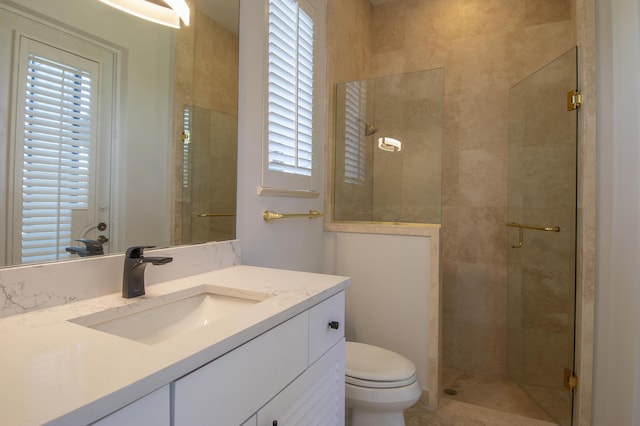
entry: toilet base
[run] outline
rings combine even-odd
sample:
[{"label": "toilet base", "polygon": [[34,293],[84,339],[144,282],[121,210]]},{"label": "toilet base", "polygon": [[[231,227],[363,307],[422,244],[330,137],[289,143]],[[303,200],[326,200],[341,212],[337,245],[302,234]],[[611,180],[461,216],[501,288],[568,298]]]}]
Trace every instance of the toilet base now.
[{"label": "toilet base", "polygon": [[405,426],[404,414],[403,410],[389,411],[370,411],[366,410],[352,409],[351,418],[351,426]]}]

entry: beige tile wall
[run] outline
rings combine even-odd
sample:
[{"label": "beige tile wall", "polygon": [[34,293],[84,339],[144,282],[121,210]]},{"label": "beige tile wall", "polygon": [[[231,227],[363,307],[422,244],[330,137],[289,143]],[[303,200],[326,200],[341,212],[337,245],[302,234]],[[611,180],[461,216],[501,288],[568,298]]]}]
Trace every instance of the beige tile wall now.
[{"label": "beige tile wall", "polygon": [[[335,136],[333,131],[336,127],[335,123],[336,105],[336,83],[368,79],[368,66],[371,60],[371,35],[370,26],[372,9],[368,0],[339,1],[331,0],[328,2],[327,19],[327,85],[329,92],[328,100],[327,125],[327,141],[324,145],[330,160],[325,163],[331,165],[332,169],[325,172],[325,188],[333,188],[334,164],[333,158],[335,154],[333,150]],[[338,213],[339,217],[342,211],[354,212],[364,220],[368,220],[371,214],[371,189],[369,184],[362,187],[351,186],[351,191],[343,190],[339,200],[343,210]],[[333,191],[326,191],[329,195],[325,201],[325,212],[333,212]],[[371,161],[369,152],[367,154],[368,161]]]}]

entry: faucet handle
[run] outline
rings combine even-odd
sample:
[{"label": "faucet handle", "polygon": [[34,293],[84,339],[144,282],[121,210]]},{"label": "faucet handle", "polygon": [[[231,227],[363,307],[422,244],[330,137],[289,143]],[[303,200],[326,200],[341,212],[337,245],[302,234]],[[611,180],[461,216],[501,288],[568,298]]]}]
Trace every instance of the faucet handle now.
[{"label": "faucet handle", "polygon": [[99,255],[104,254],[104,250],[101,242],[99,241],[87,239],[77,239],[76,241],[83,243],[86,247],[88,254],[93,255]]},{"label": "faucet handle", "polygon": [[154,248],[156,246],[150,245],[152,246],[146,245],[148,246],[134,246],[127,249],[126,254],[126,258],[142,258],[144,249],[150,248]]}]

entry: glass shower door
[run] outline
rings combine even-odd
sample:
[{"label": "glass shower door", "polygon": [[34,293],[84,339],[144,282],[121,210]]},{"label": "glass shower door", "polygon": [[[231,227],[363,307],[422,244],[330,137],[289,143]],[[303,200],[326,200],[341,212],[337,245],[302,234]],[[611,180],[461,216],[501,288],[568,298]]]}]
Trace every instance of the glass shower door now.
[{"label": "glass shower door", "polygon": [[191,244],[212,241],[222,241],[234,239],[236,235],[236,218],[237,132],[237,116],[204,108],[192,106],[184,108],[181,209],[181,244]]},{"label": "glass shower door", "polygon": [[568,111],[567,92],[577,88],[577,49],[572,49],[512,88],[510,92],[508,206],[508,241],[510,245],[508,259],[508,375],[521,387],[561,426],[571,425],[573,393],[564,387],[565,369],[574,370],[575,311],[576,196],[577,148],[577,110]]}]

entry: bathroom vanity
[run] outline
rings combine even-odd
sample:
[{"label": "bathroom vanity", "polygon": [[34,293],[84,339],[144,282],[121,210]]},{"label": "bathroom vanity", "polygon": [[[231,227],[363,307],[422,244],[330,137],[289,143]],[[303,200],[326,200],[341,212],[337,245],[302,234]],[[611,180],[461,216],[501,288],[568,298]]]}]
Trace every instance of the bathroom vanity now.
[{"label": "bathroom vanity", "polygon": [[[0,328],[4,348],[1,354],[0,423],[15,425],[193,425],[206,424],[239,425],[308,424],[341,424],[344,420],[344,290],[350,281],[344,277],[244,266],[236,266],[148,286],[146,296],[130,299],[113,294],[1,319]],[[219,317],[207,317],[207,309],[219,313]],[[180,309],[189,313],[185,316],[173,317]],[[204,318],[210,324],[193,326]],[[196,309],[183,303],[196,303]]]}]

